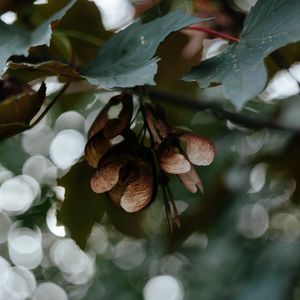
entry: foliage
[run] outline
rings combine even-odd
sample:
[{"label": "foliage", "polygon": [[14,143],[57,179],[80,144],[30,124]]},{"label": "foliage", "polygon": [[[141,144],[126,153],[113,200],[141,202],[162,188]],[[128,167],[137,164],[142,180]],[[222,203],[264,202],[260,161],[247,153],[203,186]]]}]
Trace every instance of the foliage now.
[{"label": "foliage", "polygon": [[267,73],[263,61],[266,56],[275,50],[287,44],[299,41],[300,37],[299,25],[297,21],[300,10],[300,6],[298,1],[274,1],[258,1],[257,5],[251,9],[245,20],[239,43],[232,45],[223,53],[206,61],[202,64],[192,70],[190,74],[186,75],[185,80],[197,80],[201,87],[205,88],[211,83],[219,82],[223,84],[225,94],[233,103],[240,110],[245,103],[260,93],[266,85],[267,79]]},{"label": "foliage", "polygon": [[32,31],[27,30],[13,25],[8,25],[1,21],[0,22],[0,28],[2,51],[0,59],[0,69],[3,69],[8,58],[13,55],[27,55],[29,48],[40,45],[45,45],[49,46],[51,38],[52,32],[51,27],[51,23],[58,20],[62,18],[65,13],[76,1],[74,0],[60,10],[52,16],[43,22],[42,24]]},{"label": "foliage", "polygon": [[159,44],[172,32],[176,31],[201,20],[197,18],[189,17],[180,11],[176,11],[146,23],[136,22],[113,36],[108,42],[101,46],[97,53],[96,58],[81,70],[82,75],[89,80],[90,83],[107,88],[112,88],[121,87],[123,88],[149,84],[154,85],[154,76],[157,72],[157,59],[153,57]]},{"label": "foliage", "polygon": [[[7,96],[9,96],[6,100],[1,103],[0,108],[0,115],[2,126],[0,130],[0,134],[1,138],[7,138],[25,130],[30,127],[30,123],[33,118],[39,111],[45,99],[45,95],[46,87],[44,83],[43,83],[40,88],[37,92],[32,91],[28,86],[24,88],[24,93],[15,95],[13,94]],[[15,83],[11,83],[19,88],[19,83]],[[3,93],[6,89],[5,87],[3,83],[2,89]],[[26,88],[29,89],[25,92]]]},{"label": "foliage", "polygon": [[[36,5],[31,1],[4,0],[0,4],[0,12],[14,12],[17,19],[12,25],[0,20],[0,66],[2,74],[0,87],[0,222],[9,223],[8,234],[18,226],[39,229],[44,260],[31,271],[39,282],[54,282],[63,287],[70,299],[141,299],[147,283],[160,275],[171,275],[179,282],[166,292],[171,298],[177,287],[179,300],[186,299],[259,299],[299,299],[300,184],[299,143],[300,121],[299,86],[300,4],[298,0],[258,0],[248,13],[238,9],[235,1],[133,1],[130,25],[108,31],[102,23],[105,16],[97,1],[78,0],[50,1],[46,4]],[[270,104],[261,100],[264,88],[269,92],[282,72],[290,77],[277,85],[294,91],[292,97],[274,96]],[[11,264],[19,264],[11,254],[11,239],[4,238],[0,229],[0,266],[4,257]],[[55,258],[56,245],[62,242],[69,244],[64,257]],[[76,270],[82,257],[89,268]],[[6,296],[1,279],[0,298]],[[32,196],[27,206],[26,190]],[[229,41],[226,46],[214,37]],[[14,208],[15,194],[19,200]],[[225,48],[215,50],[220,43]],[[34,297],[35,289],[27,298]]]}]

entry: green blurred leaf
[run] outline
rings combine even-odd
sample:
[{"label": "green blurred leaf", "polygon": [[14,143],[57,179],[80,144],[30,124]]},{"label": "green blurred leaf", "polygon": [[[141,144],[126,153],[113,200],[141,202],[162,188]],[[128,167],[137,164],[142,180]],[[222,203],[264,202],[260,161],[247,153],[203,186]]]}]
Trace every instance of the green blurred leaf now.
[{"label": "green blurred leaf", "polygon": [[25,130],[29,128],[30,123],[33,118],[39,111],[45,99],[46,95],[46,87],[43,82],[40,88],[37,93],[28,92],[24,93],[10,97],[2,102],[0,105],[0,140],[10,137]]},{"label": "green blurred leaf", "polygon": [[45,44],[45,45],[49,46],[52,33],[51,23],[62,18],[65,13],[77,0],[71,0],[69,3],[56,13],[49,18],[33,31],[29,31],[21,28],[14,25],[8,25],[0,20],[0,41],[1,45],[0,66],[0,70],[2,71],[8,58],[13,55],[28,55],[28,51],[30,47],[32,47]]},{"label": "green blurred leaf", "polygon": [[31,4],[35,1],[33,0],[1,0],[0,5],[0,12],[2,13],[8,11],[17,11],[24,8],[26,6],[32,5]]},{"label": "green blurred leaf", "polygon": [[107,206],[107,214],[109,218],[111,223],[115,226],[116,229],[125,235],[134,237],[139,238],[145,237],[146,233],[147,234],[142,226],[142,223],[146,213],[147,213],[148,208],[139,212],[133,213],[128,213],[122,209],[121,210],[118,206],[117,208],[110,200],[110,202]]},{"label": "green blurred leaf", "polygon": [[84,248],[87,239],[93,226],[96,222],[100,222],[105,210],[106,204],[105,200],[91,190],[90,185],[90,179],[95,171],[84,161],[72,167],[71,171],[58,182],[59,185],[64,186],[66,190],[63,205],[58,215],[58,220],[67,227],[72,237],[80,247]]},{"label": "green blurred leaf", "polygon": [[125,29],[116,34],[98,50],[96,58],[80,70],[82,74],[90,83],[108,88],[121,87],[130,87],[147,84],[154,85],[154,76],[157,71],[157,63],[158,59],[153,57],[159,44],[171,33],[194,23],[202,21],[201,19],[188,16],[180,11],[176,11],[169,14],[144,24],[139,21],[134,23]]},{"label": "green blurred leaf", "polygon": [[71,44],[73,52],[76,58],[76,64],[80,66],[86,64],[95,57],[97,49],[102,43],[110,38],[114,33],[105,30],[101,20],[101,16],[97,7],[93,1],[78,0],[77,1],[68,12],[59,24],[58,28],[54,31],[54,36],[63,36],[67,37]]},{"label": "green blurred leaf", "polygon": [[280,47],[300,40],[300,25],[299,21],[300,7],[300,2],[297,0],[273,0],[267,1],[259,0],[256,5],[252,8],[245,21],[243,30],[240,37],[240,42],[229,46],[222,54],[207,60],[192,69],[190,73],[185,76],[183,80],[192,81],[196,80],[203,88],[207,87],[211,83],[219,82],[223,84],[225,95],[230,98],[233,104],[239,109],[249,100],[259,94],[265,86],[267,79],[267,73],[263,61],[264,57]]}]

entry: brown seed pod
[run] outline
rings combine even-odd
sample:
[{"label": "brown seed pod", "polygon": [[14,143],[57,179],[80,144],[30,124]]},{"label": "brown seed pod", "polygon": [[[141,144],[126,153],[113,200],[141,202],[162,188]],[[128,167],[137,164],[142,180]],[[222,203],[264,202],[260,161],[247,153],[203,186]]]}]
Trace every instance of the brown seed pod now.
[{"label": "brown seed pod", "polygon": [[[128,129],[132,117],[133,109],[133,105],[132,96],[125,93],[122,94],[114,97],[113,96],[110,100],[100,112],[91,126],[88,133],[88,141],[85,148],[85,157],[87,161],[92,167],[96,168],[100,159],[111,147],[110,141],[115,137],[121,134]],[[109,119],[109,110],[114,106],[122,103],[122,108],[117,118]]]},{"label": "brown seed pod", "polygon": [[111,148],[100,160],[95,174],[91,179],[91,187],[94,192],[99,193],[109,192],[108,194],[113,203],[128,212],[136,212],[147,206],[153,198],[156,190],[155,186],[155,178],[153,175],[153,163],[151,159],[147,159],[144,157],[147,150],[138,144],[123,142]]},{"label": "brown seed pod", "polygon": [[160,146],[158,154],[159,158],[159,165],[161,170],[167,173],[174,174],[180,174],[189,172],[191,168],[191,166],[190,162],[186,159],[184,155],[179,153],[176,153],[175,150],[166,143],[164,143],[160,145]]}]

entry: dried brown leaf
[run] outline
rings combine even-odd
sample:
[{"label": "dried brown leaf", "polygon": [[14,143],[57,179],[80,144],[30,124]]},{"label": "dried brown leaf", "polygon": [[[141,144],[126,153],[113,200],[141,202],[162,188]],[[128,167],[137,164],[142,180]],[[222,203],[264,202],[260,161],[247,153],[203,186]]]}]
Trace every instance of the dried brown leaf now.
[{"label": "dried brown leaf", "polygon": [[34,92],[31,87],[31,86],[26,83],[21,82],[13,78],[7,78],[9,79],[1,80],[0,81],[0,101],[2,101],[8,98],[19,94],[26,93],[34,93]]},{"label": "dried brown leaf", "polygon": [[25,130],[29,128],[31,121],[34,117],[39,111],[41,107],[44,102],[46,95],[46,87],[43,82],[41,86],[37,92],[31,92],[23,93],[19,95],[15,95],[1,102],[0,107],[0,140],[10,137]]},{"label": "dried brown leaf", "polygon": [[46,61],[48,62],[43,62],[39,64],[22,63],[18,63],[10,62],[9,64],[9,68],[13,70],[22,70],[37,71],[43,73],[40,75],[47,76],[61,76],[65,78],[74,80],[82,78],[79,74],[74,68],[67,64],[57,61]]}]

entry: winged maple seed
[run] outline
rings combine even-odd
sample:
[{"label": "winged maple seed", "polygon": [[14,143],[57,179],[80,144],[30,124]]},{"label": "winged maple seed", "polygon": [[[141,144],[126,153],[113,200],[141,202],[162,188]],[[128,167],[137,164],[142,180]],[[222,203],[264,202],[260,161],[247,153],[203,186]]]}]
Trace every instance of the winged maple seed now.
[{"label": "winged maple seed", "polygon": [[[98,169],[91,179],[91,188],[96,193],[107,193],[113,203],[128,212],[137,212],[146,207],[155,197],[157,186],[161,185],[164,197],[166,213],[171,230],[173,217],[178,226],[180,225],[178,214],[172,194],[168,184],[169,174],[176,174],[183,186],[194,194],[199,190],[203,193],[203,185],[193,165],[206,166],[212,162],[215,156],[215,146],[205,138],[189,131],[171,127],[166,120],[162,109],[149,103],[141,104],[141,109],[144,120],[142,131],[137,136],[130,128],[133,112],[133,104],[132,97],[128,94],[124,93],[118,96],[113,97],[101,111],[92,125],[88,134],[89,139],[85,149],[86,159],[91,166]],[[121,104],[122,106],[119,115],[114,119],[109,119],[109,112],[112,107]],[[117,144],[112,144],[112,139],[119,135],[123,136],[123,141]],[[144,145],[147,130],[150,135],[150,146]]]},{"label": "winged maple seed", "polygon": [[156,109],[151,105],[148,104],[145,108],[146,112],[145,114],[149,129],[158,149],[158,157],[160,169],[169,174],[176,174],[183,185],[192,193],[196,193],[198,189],[203,193],[203,185],[193,165],[204,166],[211,164],[215,156],[215,146],[207,139],[192,132],[185,130],[171,127],[166,120],[161,109]]},{"label": "winged maple seed", "polygon": [[[123,94],[113,97],[109,101],[100,112],[91,126],[88,133],[88,142],[85,148],[85,157],[87,161],[92,167],[96,168],[101,157],[110,149],[111,145],[111,140],[115,137],[119,135],[125,134],[129,126],[132,116],[133,110],[133,106],[132,97],[124,92]],[[122,108],[117,118],[109,119],[109,110],[114,106],[119,105],[117,104],[122,104]]]},{"label": "winged maple seed", "polygon": [[[132,97],[124,93],[111,99],[101,111],[92,125],[88,133],[89,139],[85,149],[85,156],[88,163],[97,170],[91,181],[91,188],[96,193],[102,193],[107,192],[113,203],[119,206],[128,212],[136,212],[146,207],[153,198],[155,190],[153,180],[153,175],[152,156],[149,150],[143,147],[137,143],[135,134],[129,129],[133,111],[133,106]],[[115,105],[122,104],[122,108],[117,118],[109,119],[109,110]],[[112,145],[111,140],[120,134],[126,140],[116,145]]]},{"label": "winged maple seed", "polygon": [[93,192],[100,193],[108,192],[108,194],[113,203],[121,207],[128,212],[136,212],[146,207],[153,198],[154,192],[154,184],[153,167],[151,154],[149,150],[135,143],[128,141],[124,141],[107,152],[99,162],[96,174],[91,178],[91,185]]}]

